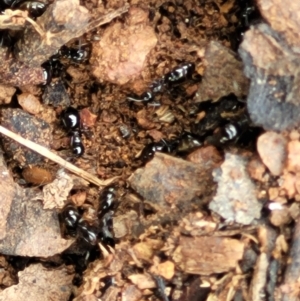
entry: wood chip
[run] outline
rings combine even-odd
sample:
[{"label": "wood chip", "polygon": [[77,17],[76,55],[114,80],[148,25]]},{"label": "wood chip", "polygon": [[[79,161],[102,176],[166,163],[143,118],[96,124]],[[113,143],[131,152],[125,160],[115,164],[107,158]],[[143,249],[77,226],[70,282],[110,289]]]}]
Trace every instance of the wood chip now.
[{"label": "wood chip", "polygon": [[238,261],[242,259],[244,250],[244,244],[236,239],[223,238],[219,237],[180,237],[179,244],[173,255],[173,259],[177,265],[187,273],[202,275],[207,275],[226,272],[237,267]]},{"label": "wood chip", "polygon": [[266,286],[268,279],[268,274],[270,261],[273,249],[275,248],[275,245],[277,236],[277,232],[273,228],[265,226],[260,226],[258,229],[258,236],[261,247],[261,253],[258,257],[255,265],[254,272],[251,284],[250,289],[251,300],[264,301],[262,300],[266,300],[261,292],[262,292]]},{"label": "wood chip", "polygon": [[127,235],[131,235],[134,237],[138,237],[138,235],[143,228],[141,225],[137,212],[133,210],[130,210],[121,215],[119,215],[113,218],[113,228],[114,236],[115,238],[119,239],[126,236]]},{"label": "wood chip", "polygon": [[194,151],[187,156],[187,160],[191,162],[195,163],[202,167],[206,169],[211,169],[211,170],[217,167],[219,167],[223,160],[223,158],[218,150],[213,146],[205,146]]},{"label": "wood chip", "polygon": [[142,296],[142,292],[134,285],[125,285],[125,286],[122,291],[122,301],[140,301]]},{"label": "wood chip", "polygon": [[134,245],[133,250],[137,258],[140,259],[150,262],[151,262],[151,259],[154,253],[153,250],[150,245],[145,242],[141,242]]},{"label": "wood chip", "polygon": [[284,278],[284,283],[281,287],[281,290],[283,293],[282,301],[298,301],[300,296],[299,291],[300,266],[300,259],[299,255],[300,249],[300,219],[298,219],[295,226],[292,241],[292,245],[290,249],[288,265],[285,271]]},{"label": "wood chip", "polygon": [[264,176],[266,171],[266,169],[265,165],[261,162],[260,158],[256,157],[251,159],[247,166],[247,170],[252,179],[254,179],[262,182],[263,181],[265,180]]},{"label": "wood chip", "polygon": [[161,276],[165,279],[170,280],[173,278],[175,271],[175,266],[173,262],[169,260],[166,261],[158,264],[151,267],[150,270],[151,272]]},{"label": "wood chip", "polygon": [[85,108],[80,111],[80,117],[83,127],[90,127],[90,128],[94,126],[98,116],[90,112],[91,111],[87,108]]}]

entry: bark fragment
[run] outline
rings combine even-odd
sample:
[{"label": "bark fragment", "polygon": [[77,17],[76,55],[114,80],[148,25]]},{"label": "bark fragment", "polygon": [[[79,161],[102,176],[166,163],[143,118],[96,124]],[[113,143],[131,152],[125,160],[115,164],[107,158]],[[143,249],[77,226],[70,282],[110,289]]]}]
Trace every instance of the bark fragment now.
[{"label": "bark fragment", "polygon": [[275,243],[277,235],[275,230],[269,227],[263,226],[259,228],[259,238],[261,245],[261,253],[258,257],[256,263],[252,280],[250,288],[250,292],[251,300],[256,301],[261,301],[265,300],[266,293],[265,288],[266,290],[267,279],[272,250],[275,248]]},{"label": "bark fragment", "polygon": [[200,102],[210,100],[216,101],[222,97],[233,93],[239,98],[243,98],[248,94],[249,82],[243,73],[243,66],[242,62],[238,60],[236,54],[216,41],[211,41],[206,49],[204,60],[206,67],[202,81],[196,95],[195,100],[196,102]]},{"label": "bark fragment", "polygon": [[161,153],[157,153],[154,157],[146,166],[135,171],[129,179],[130,185],[149,202],[155,206],[163,208],[169,208],[169,206],[183,206],[187,208],[191,206],[191,200],[197,196],[210,194],[213,188],[212,181],[212,176],[210,170],[186,161],[167,155]]},{"label": "bark fragment", "polygon": [[223,273],[235,268],[237,265],[238,261],[242,259],[244,250],[244,244],[238,240],[218,237],[180,237],[179,245],[173,255],[173,259],[178,265],[182,269],[187,273],[202,275],[208,275],[216,273]]},{"label": "bark fragment", "polygon": [[68,301],[71,293],[73,274],[68,272],[67,267],[62,267],[51,270],[46,268],[41,264],[36,264],[28,267],[23,271],[19,273],[19,283],[6,289],[0,293],[0,300],[4,301],[8,300],[13,301],[27,300],[36,301],[44,300],[43,301]]}]

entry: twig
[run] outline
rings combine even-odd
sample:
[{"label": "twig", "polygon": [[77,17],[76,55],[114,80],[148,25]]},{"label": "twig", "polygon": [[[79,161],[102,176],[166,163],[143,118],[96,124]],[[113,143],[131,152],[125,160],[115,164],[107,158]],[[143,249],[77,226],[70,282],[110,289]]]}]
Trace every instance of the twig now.
[{"label": "twig", "polygon": [[60,165],[64,168],[79,176],[88,181],[98,186],[107,186],[119,177],[114,177],[103,181],[99,179],[95,176],[79,168],[63,159],[46,148],[29,140],[25,139],[19,135],[12,132],[4,127],[0,125],[0,133],[1,133],[10,138],[43,156]]},{"label": "twig", "polygon": [[27,21],[32,25],[42,38],[46,35],[45,34],[43,30],[35,21],[28,17],[26,17],[26,21]]}]

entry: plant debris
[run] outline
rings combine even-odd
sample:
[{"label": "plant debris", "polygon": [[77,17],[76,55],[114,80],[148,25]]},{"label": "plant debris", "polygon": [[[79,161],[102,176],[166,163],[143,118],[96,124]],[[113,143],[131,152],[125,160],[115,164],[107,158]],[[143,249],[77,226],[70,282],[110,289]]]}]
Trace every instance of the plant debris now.
[{"label": "plant debris", "polygon": [[[173,255],[173,259],[178,266],[186,272],[191,274],[208,275],[215,273],[220,273],[228,271],[235,268],[238,261],[242,259],[244,248],[243,244],[237,240],[225,238],[213,237],[207,237],[203,236],[198,238],[180,237],[178,246]],[[201,249],[201,252],[197,251]]]},{"label": "plant debris", "polygon": [[157,301],[299,300],[298,234],[300,211],[299,61],[299,4],[294,1],[265,0],[107,1],[86,0],[16,1],[5,0],[0,3],[0,60],[1,145],[0,168],[2,200],[0,230],[0,300]]}]

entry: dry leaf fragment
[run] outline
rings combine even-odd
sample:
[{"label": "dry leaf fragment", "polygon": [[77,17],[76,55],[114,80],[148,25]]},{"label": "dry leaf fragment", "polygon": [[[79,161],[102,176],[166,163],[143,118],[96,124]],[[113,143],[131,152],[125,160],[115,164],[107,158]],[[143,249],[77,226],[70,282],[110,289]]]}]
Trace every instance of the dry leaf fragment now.
[{"label": "dry leaf fragment", "polygon": [[25,24],[26,20],[28,19],[28,11],[16,10],[7,9],[3,11],[5,12],[1,12],[0,19],[0,28],[3,29],[19,30],[26,25]]},{"label": "dry leaf fragment", "polygon": [[44,186],[43,191],[44,197],[43,199],[44,209],[62,208],[63,207],[71,189],[73,188],[73,179],[62,169],[57,172],[57,177],[53,182],[49,184]]}]

